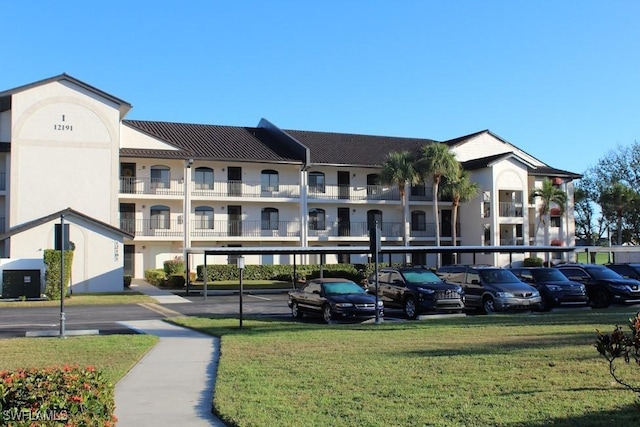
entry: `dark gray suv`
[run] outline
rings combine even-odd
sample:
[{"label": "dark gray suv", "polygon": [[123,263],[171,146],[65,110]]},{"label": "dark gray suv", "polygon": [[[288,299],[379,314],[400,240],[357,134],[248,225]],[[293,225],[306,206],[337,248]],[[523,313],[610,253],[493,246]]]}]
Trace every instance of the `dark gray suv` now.
[{"label": "dark gray suv", "polygon": [[[378,287],[378,296],[384,302],[384,306],[388,308],[402,308],[408,318],[415,319],[420,313],[431,312],[461,312],[465,309],[463,288],[459,285],[451,284],[443,281],[431,271],[423,268],[413,267],[403,267],[399,268],[383,268],[379,270],[377,279]],[[368,281],[368,292],[375,294],[376,278],[373,274]]]}]

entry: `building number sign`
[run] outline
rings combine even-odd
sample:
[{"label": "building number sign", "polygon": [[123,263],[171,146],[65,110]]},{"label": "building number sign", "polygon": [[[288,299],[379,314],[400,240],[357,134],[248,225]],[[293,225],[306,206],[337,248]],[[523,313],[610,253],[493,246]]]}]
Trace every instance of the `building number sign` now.
[{"label": "building number sign", "polygon": [[61,115],[61,123],[55,124],[53,126],[54,130],[59,131],[73,131],[73,125],[66,123],[65,119],[66,119],[65,115]]}]

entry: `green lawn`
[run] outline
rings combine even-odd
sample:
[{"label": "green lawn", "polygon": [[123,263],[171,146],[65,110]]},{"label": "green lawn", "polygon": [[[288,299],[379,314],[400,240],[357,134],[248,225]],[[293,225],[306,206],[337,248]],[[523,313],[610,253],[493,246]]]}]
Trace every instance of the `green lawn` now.
[{"label": "green lawn", "polygon": [[65,339],[55,338],[13,338],[0,340],[0,370],[9,370],[25,368],[51,367],[69,365],[76,365],[82,367],[93,366],[100,370],[114,384],[128,372],[158,341],[157,337],[149,335],[108,335],[106,336],[87,336],[69,337]]},{"label": "green lawn", "polygon": [[609,253],[599,252],[595,253],[595,262],[593,262],[589,259],[592,255],[591,252],[587,258],[587,253],[583,252],[577,252],[576,257],[577,255],[577,262],[582,263],[586,263],[605,264],[610,262]]},{"label": "green lawn", "polygon": [[[636,313],[633,308],[613,309],[598,311],[582,310],[560,313],[479,316],[408,322],[385,322],[380,325],[325,325],[309,322],[245,320],[240,331],[237,319],[207,318],[176,318],[177,323],[221,337],[221,352],[216,383],[214,405],[220,417],[230,425],[247,426],[355,426],[565,426],[640,425],[640,412],[636,395],[613,383],[605,361],[595,350],[595,330],[612,331],[614,324],[624,324]],[[640,385],[640,367],[622,365],[618,371]]]},{"label": "green lawn", "polygon": [[[65,299],[65,305],[109,305],[126,304],[149,303],[156,302],[153,298],[138,292],[130,291],[125,292],[90,294],[75,294]],[[0,308],[5,307],[51,307],[60,305],[60,300],[44,301],[4,301],[0,300]]]}]

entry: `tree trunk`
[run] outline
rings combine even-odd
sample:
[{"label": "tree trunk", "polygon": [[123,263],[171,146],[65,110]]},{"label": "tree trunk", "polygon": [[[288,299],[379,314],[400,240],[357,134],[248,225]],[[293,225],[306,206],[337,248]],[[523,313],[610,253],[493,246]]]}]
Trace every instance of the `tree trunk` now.
[{"label": "tree trunk", "polygon": [[[438,196],[439,179],[434,178],[433,189],[433,201],[434,199],[433,207],[435,222],[436,246],[441,246],[440,235],[440,221],[439,217]],[[436,254],[436,268],[439,268],[441,263],[441,255],[438,251]]]}]

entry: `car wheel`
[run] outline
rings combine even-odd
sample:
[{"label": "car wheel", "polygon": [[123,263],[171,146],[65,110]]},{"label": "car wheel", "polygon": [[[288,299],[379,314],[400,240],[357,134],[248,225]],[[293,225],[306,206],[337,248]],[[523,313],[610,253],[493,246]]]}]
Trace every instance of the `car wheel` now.
[{"label": "car wheel", "polygon": [[484,314],[490,314],[495,312],[495,306],[494,301],[492,297],[484,297],[482,307]]},{"label": "car wheel", "polygon": [[330,305],[326,304],[328,305],[323,306],[322,313],[323,320],[328,324],[331,323],[332,317],[332,313]]},{"label": "car wheel", "polygon": [[606,291],[602,290],[600,290],[595,292],[593,302],[593,306],[596,308],[605,308],[609,306],[610,304],[609,297]]},{"label": "car wheel", "polygon": [[404,307],[404,311],[406,315],[409,319],[415,319],[417,316],[417,309],[416,302],[415,298],[411,297],[409,297],[405,300]]},{"label": "car wheel", "polygon": [[303,313],[300,311],[299,306],[297,302],[293,302],[291,309],[292,315],[293,317],[297,319],[301,319],[303,317]]},{"label": "car wheel", "polygon": [[550,311],[552,307],[552,304],[544,297],[542,297],[538,309],[538,311]]}]

